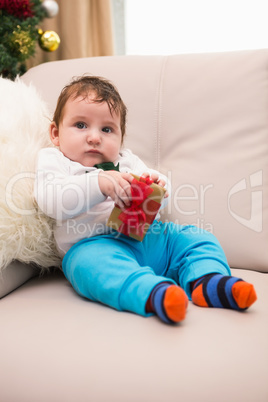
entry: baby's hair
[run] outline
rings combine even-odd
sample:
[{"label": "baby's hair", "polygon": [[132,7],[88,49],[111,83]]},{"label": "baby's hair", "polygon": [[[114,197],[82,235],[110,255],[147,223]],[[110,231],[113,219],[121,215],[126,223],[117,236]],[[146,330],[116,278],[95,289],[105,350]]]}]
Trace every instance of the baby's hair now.
[{"label": "baby's hair", "polygon": [[108,80],[102,77],[86,75],[73,78],[71,82],[63,88],[58,99],[56,108],[54,113],[53,120],[58,128],[62,120],[64,108],[68,100],[71,98],[75,99],[81,96],[85,99],[92,93],[94,96],[93,102],[98,103],[107,102],[111,115],[114,113],[120,115],[120,122],[122,137],[122,142],[124,137],[126,128],[126,119],[127,109],[116,87]]}]

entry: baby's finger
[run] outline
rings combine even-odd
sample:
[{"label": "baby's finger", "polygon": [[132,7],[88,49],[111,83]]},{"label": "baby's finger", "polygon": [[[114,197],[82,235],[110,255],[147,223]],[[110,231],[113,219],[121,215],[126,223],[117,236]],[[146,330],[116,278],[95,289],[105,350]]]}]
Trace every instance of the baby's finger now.
[{"label": "baby's finger", "polygon": [[132,183],[130,182],[132,182],[134,178],[132,174],[128,173],[121,173],[121,177],[125,180],[130,184]]},{"label": "baby's finger", "polygon": [[126,206],[125,205],[123,201],[116,195],[115,194],[114,201],[115,203],[120,209],[124,210]]},{"label": "baby's finger", "polygon": [[119,184],[116,190],[116,194],[117,196],[120,200],[123,203],[124,207],[128,207],[131,205],[132,199],[131,187],[129,183],[126,181],[122,179],[119,183]]},{"label": "baby's finger", "polygon": [[127,183],[126,181],[125,181],[122,186],[123,189],[125,193],[125,196],[129,201],[130,204],[132,201],[132,195],[131,186],[128,181]]},{"label": "baby's finger", "polygon": [[159,179],[159,175],[158,175],[154,173],[151,174],[151,180],[152,178],[153,182],[158,184]]},{"label": "baby's finger", "polygon": [[[131,184],[127,181],[123,179],[122,180],[120,183],[121,189],[121,196],[123,200],[126,205],[126,206],[130,206],[130,205],[132,202],[132,195]],[[133,176],[132,177],[133,179]]]},{"label": "baby's finger", "polygon": [[145,172],[140,176],[144,178],[150,177],[150,174],[148,172]]},{"label": "baby's finger", "polygon": [[165,198],[169,197],[169,194],[167,190],[164,195],[164,199]]},{"label": "baby's finger", "polygon": [[158,185],[162,187],[165,187],[166,183],[165,180],[161,179],[160,178],[157,182]]}]

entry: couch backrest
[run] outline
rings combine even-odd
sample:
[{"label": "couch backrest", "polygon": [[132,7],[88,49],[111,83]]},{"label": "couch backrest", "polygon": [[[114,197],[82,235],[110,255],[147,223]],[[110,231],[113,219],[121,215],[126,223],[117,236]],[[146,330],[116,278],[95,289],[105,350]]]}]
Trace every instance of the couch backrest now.
[{"label": "couch backrest", "polygon": [[166,173],[172,182],[173,191],[171,203],[164,213],[163,218],[182,224],[194,224],[213,232],[221,242],[231,266],[268,272],[268,235],[267,231],[268,193],[268,50],[166,56],[120,56],[77,59],[47,63],[29,70],[23,77],[24,82],[34,84],[47,102],[52,114],[61,88],[73,77],[87,73],[107,77],[116,84],[129,110],[126,144],[149,165]]}]

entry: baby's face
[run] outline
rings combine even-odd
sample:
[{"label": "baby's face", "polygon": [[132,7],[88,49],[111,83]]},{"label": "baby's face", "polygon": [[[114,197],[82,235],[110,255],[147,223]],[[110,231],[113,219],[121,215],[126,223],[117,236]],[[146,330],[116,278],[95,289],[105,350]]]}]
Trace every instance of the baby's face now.
[{"label": "baby's face", "polygon": [[93,103],[94,95],[91,95],[85,99],[79,97],[75,99],[71,98],[67,101],[63,111],[63,118],[58,128],[56,126],[54,122],[51,125],[50,133],[51,139],[54,145],[58,146],[62,153],[71,160],[78,162],[85,166],[90,167],[103,162],[113,162],[118,158],[121,146],[122,136],[120,124],[120,116],[114,113],[111,115],[107,102],[99,103]]}]

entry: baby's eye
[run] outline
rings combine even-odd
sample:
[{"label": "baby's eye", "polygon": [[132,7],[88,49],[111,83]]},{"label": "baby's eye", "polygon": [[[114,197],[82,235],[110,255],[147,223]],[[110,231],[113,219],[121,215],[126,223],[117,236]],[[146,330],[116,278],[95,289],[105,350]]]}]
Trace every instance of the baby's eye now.
[{"label": "baby's eye", "polygon": [[78,122],[75,124],[75,128],[76,127],[79,129],[85,129],[86,128],[86,124],[82,122]]},{"label": "baby's eye", "polygon": [[103,126],[102,131],[106,133],[111,133],[112,131],[113,130],[109,127],[104,127]]}]

